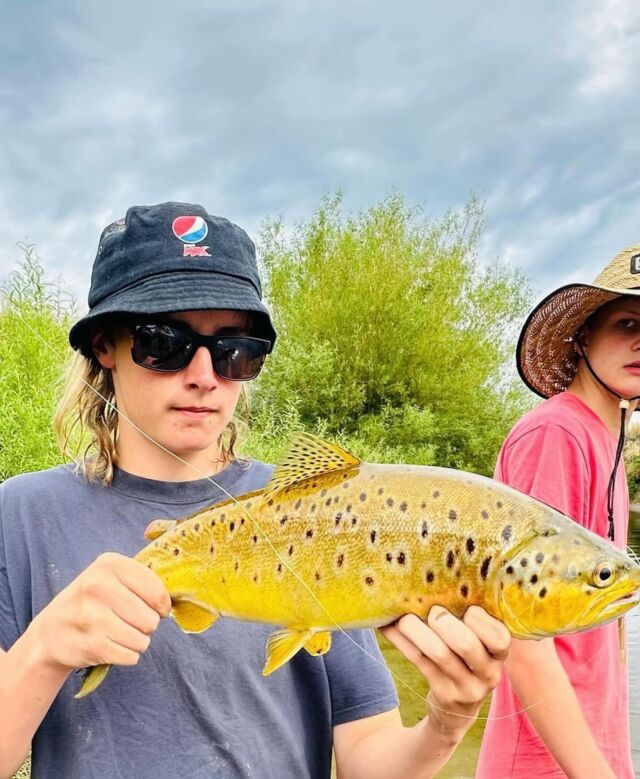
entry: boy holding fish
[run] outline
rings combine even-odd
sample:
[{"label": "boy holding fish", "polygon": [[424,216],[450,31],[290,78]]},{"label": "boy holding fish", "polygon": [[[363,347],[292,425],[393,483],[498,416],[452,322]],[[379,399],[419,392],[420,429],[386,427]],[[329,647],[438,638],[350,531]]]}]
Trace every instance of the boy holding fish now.
[{"label": "boy holding fish", "polygon": [[[571,284],[554,291],[535,308],[522,329],[517,354],[519,373],[529,388],[546,399],[516,424],[502,447],[494,477],[547,503],[622,549],[626,547],[629,501],[622,454],[626,422],[640,395],[640,245],[620,251],[592,284]],[[629,779],[634,776],[630,752],[628,690],[624,626],[621,620],[578,635],[533,642],[514,641],[502,681],[494,693],[478,766],[479,779],[553,777]]]},{"label": "boy holding fish", "polygon": [[[269,626],[223,619],[210,630],[185,638],[168,612],[192,627],[201,618],[193,603],[178,614],[165,586],[152,570],[131,558],[141,547],[144,527],[152,520],[181,518],[231,496],[261,490],[271,478],[271,467],[236,457],[234,415],[244,382],[256,377],[277,337],[261,295],[253,244],[241,229],[195,205],[169,203],[133,209],[102,233],[93,271],[88,314],[71,329],[70,342],[77,351],[58,418],[62,438],[71,432],[64,421],[79,424],[90,437],[92,457],[84,457],[79,472],[65,466],[8,480],[0,489],[0,774],[8,777],[21,764],[33,740],[32,776],[97,777],[329,777],[332,745],[341,778],[391,779],[433,775],[445,764],[498,679],[510,640],[504,626],[476,605],[458,620],[442,607],[432,607],[426,624],[411,614],[384,630],[387,636],[423,673],[430,683],[430,714],[413,728],[402,727],[395,692],[370,630],[334,634],[332,649],[320,658],[301,651],[272,677],[259,676]],[[79,683],[72,670],[105,664],[139,667],[112,673],[102,689],[82,701],[73,699]]]}]

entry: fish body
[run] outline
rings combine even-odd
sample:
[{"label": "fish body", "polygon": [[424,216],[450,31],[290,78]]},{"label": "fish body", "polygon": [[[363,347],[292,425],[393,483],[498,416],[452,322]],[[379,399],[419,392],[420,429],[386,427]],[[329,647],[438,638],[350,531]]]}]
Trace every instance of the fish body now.
[{"label": "fish body", "polygon": [[[383,626],[410,612],[424,620],[433,604],[443,605],[459,618],[472,603],[482,606],[519,638],[537,638],[582,630],[614,619],[637,603],[640,584],[640,567],[622,552],[553,509],[509,487],[482,476],[437,467],[366,464],[332,444],[304,434],[297,439],[265,489],[216,505],[182,521],[159,523],[155,539],[135,557],[161,577],[173,600],[172,614],[183,630],[197,633],[211,626],[219,616],[281,625],[268,642],[265,673],[271,673],[303,647],[315,655],[329,650],[332,630]],[[85,694],[99,676],[93,669],[80,692]]]}]

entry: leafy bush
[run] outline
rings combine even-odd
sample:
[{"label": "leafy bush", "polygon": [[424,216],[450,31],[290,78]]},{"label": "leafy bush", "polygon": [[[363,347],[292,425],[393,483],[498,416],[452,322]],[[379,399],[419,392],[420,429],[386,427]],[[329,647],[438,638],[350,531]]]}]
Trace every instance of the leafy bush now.
[{"label": "leafy bush", "polygon": [[418,209],[409,208],[400,195],[392,195],[374,207],[353,216],[343,216],[341,197],[325,198],[314,216],[290,233],[280,221],[267,221],[259,245],[265,268],[265,284],[280,337],[253,395],[254,414],[249,449],[265,451],[260,439],[276,442],[286,437],[292,429],[303,427],[335,438],[369,460],[432,463],[490,473],[502,438],[529,402],[508,367],[513,361],[515,326],[529,306],[529,290],[521,273],[496,264],[481,268],[477,259],[477,246],[482,227],[482,205],[473,197],[461,212],[449,212],[440,220],[427,219]]}]

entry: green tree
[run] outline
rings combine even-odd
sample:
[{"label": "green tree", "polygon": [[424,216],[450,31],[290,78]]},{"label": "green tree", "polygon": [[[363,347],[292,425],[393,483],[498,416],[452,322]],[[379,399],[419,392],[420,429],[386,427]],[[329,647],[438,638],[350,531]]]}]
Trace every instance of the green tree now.
[{"label": "green tree", "polygon": [[300,426],[340,440],[368,460],[420,462],[490,473],[502,438],[529,401],[514,379],[512,368],[516,326],[529,306],[529,290],[521,273],[497,264],[481,267],[476,252],[483,225],[483,205],[473,197],[460,212],[451,211],[440,219],[427,219],[419,209],[412,208],[396,193],[369,209],[352,216],[343,215],[341,195],[324,199],[313,217],[289,232],[280,221],[267,221],[261,237],[260,249],[266,273],[266,288],[280,338],[254,392],[251,448],[265,452],[265,439],[273,442]]},{"label": "green tree", "polygon": [[47,281],[33,245],[20,243],[24,255],[21,265],[0,290],[0,482],[18,473],[50,467],[61,462],[61,456],[54,437],[52,422],[59,389],[59,382],[64,362],[69,352],[67,334],[74,309],[73,299],[61,290],[59,286]]}]

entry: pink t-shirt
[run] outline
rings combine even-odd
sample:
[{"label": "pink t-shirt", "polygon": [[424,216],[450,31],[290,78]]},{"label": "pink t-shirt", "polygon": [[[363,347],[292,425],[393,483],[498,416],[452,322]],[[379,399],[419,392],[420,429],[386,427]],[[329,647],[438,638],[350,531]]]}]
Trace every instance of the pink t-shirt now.
[{"label": "pink t-shirt", "polygon": [[[596,413],[574,395],[564,392],[543,402],[518,421],[503,444],[493,477],[552,506],[602,537],[607,537],[607,488],[614,460],[617,440]],[[555,638],[555,648],[572,684],[595,740],[618,779],[634,779],[630,750],[627,666],[620,661],[618,624],[615,622],[580,634]],[[532,726],[505,673],[493,695],[476,774],[477,779],[508,779],[561,778],[565,775]],[[629,495],[622,463],[617,471],[614,511],[615,546],[626,549],[629,506]]]}]

